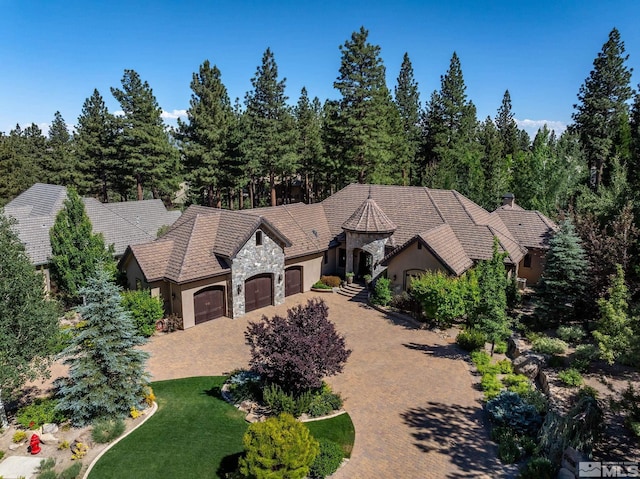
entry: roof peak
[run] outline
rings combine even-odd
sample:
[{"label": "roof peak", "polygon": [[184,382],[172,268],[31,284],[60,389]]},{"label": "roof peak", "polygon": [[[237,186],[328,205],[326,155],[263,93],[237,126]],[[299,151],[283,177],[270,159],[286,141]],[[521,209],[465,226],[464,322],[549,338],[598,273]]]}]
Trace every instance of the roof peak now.
[{"label": "roof peak", "polygon": [[381,234],[392,233],[397,227],[377,204],[374,199],[369,196],[347,220],[343,223],[342,228],[349,231],[364,233],[376,233]]}]

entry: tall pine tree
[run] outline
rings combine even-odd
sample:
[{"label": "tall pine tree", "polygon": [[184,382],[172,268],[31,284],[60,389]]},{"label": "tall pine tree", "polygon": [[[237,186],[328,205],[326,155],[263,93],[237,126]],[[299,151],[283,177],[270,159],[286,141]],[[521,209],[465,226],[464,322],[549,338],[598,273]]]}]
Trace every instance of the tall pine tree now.
[{"label": "tall pine tree", "polygon": [[79,181],[78,172],[72,150],[71,136],[67,126],[60,112],[57,111],[50,126],[47,143],[47,153],[43,167],[46,183],[68,186],[77,186]]},{"label": "tall pine tree", "polygon": [[414,78],[413,67],[407,52],[405,53],[402,62],[396,86],[394,90],[395,102],[401,117],[404,135],[408,150],[408,158],[409,164],[402,164],[402,184],[406,186],[410,183],[414,183],[419,175],[417,171],[420,167],[418,163],[418,155],[420,148],[420,100],[419,96],[418,85]]},{"label": "tall pine tree", "polygon": [[322,121],[321,119],[322,109],[319,99],[316,97],[310,102],[307,91],[303,86],[295,111],[296,122],[298,133],[298,153],[300,161],[300,169],[304,182],[304,202],[311,203],[314,197],[313,191],[317,191],[317,187],[316,183],[320,181],[324,168],[324,150],[321,137]]}]

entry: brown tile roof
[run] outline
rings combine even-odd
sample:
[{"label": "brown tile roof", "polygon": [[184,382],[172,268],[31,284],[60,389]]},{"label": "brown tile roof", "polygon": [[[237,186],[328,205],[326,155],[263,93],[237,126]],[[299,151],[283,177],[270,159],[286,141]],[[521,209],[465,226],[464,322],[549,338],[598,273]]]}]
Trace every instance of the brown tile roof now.
[{"label": "brown tile roof", "polygon": [[381,234],[392,233],[397,227],[378,206],[375,201],[370,197],[365,200],[347,220],[342,225],[342,229],[350,231],[364,233],[377,233]]},{"label": "brown tile roof", "polygon": [[495,210],[491,215],[500,219],[516,240],[525,247],[532,248],[547,249],[549,246],[549,241],[552,235],[558,228],[554,222],[538,211],[525,210],[515,204],[514,207],[502,206]]}]

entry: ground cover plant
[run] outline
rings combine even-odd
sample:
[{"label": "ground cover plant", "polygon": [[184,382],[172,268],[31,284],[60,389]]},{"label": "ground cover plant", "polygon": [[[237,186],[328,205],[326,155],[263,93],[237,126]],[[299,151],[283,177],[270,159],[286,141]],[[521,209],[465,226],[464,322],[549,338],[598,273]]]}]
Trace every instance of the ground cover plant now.
[{"label": "ground cover plant", "polygon": [[[244,450],[242,440],[248,426],[243,413],[221,398],[220,390],[227,377],[197,377],[152,383],[157,399],[158,411],[144,424],[119,442],[100,459],[91,472],[89,479],[133,477],[174,477],[184,479],[198,479],[204,477],[221,477],[236,470],[238,460]],[[354,436],[353,425],[347,413],[330,419],[306,424],[316,440],[327,439],[338,442],[347,456],[353,446]]]}]

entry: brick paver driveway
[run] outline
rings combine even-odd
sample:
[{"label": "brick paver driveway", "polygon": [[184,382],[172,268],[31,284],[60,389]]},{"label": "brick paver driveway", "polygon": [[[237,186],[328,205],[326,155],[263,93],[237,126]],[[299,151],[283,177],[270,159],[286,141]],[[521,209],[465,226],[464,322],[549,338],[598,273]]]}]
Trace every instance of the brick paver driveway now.
[{"label": "brick paver driveway", "polygon": [[[508,469],[495,459],[495,447],[490,443],[481,419],[480,393],[474,388],[467,363],[458,357],[459,353],[450,339],[445,339],[432,332],[415,329],[359,303],[335,294],[322,294],[330,309],[330,318],[346,337],[347,345],[353,351],[343,373],[328,380],[333,388],[345,397],[345,407],[352,417],[356,431],[356,440],[350,462],[334,475],[338,479],[388,479],[509,477],[513,475],[513,468]],[[154,380],[203,375],[219,375],[240,367],[246,367],[249,357],[243,334],[248,321],[258,319],[263,315],[284,314],[287,308],[318,293],[306,293],[287,298],[286,304],[264,309],[237,320],[220,318],[187,330],[155,338],[145,347],[152,354],[149,365]]]}]

